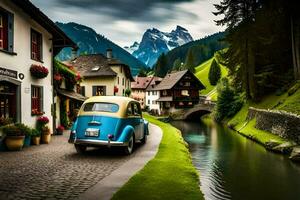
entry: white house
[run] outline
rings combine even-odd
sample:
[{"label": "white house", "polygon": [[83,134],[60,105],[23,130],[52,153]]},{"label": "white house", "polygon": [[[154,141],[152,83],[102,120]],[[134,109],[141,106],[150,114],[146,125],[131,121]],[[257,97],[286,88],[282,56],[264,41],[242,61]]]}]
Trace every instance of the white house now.
[{"label": "white house", "polygon": [[145,101],[149,111],[159,115],[161,114],[160,110],[160,103],[156,101],[160,98],[160,91],[158,90],[156,90],[156,86],[160,83],[162,79],[158,77],[153,77],[150,83],[146,89],[146,97]]},{"label": "white house", "polygon": [[103,95],[106,96],[110,96],[114,95],[119,96],[124,96],[127,89],[130,91],[131,81],[135,81],[134,80],[131,74],[130,67],[116,59],[113,58],[111,49],[107,49],[107,56],[100,54],[83,55],[79,56],[72,60],[66,62],[67,65],[73,65],[83,78],[83,80],[80,85],[81,85],[81,94],[87,97]]},{"label": "white house", "polygon": [[[11,118],[16,122],[21,122],[32,127],[35,126],[37,114],[47,116],[50,120],[51,125],[53,121],[52,111],[53,103],[53,89],[52,82],[53,78],[52,71],[54,57],[63,47],[71,47],[76,48],[76,44],[69,38],[44,14],[28,0],[1,0],[0,3],[0,118]],[[47,76],[43,78],[36,78],[30,71],[31,66],[34,66],[49,72]],[[53,127],[50,126],[52,132]]]}]

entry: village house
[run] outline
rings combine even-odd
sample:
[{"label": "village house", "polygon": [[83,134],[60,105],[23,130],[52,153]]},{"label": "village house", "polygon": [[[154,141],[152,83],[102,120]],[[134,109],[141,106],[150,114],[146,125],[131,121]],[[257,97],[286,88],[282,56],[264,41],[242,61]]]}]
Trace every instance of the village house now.
[{"label": "village house", "polygon": [[131,97],[136,100],[139,101],[140,104],[142,109],[145,109],[146,107],[146,89],[150,83],[153,78],[154,77],[140,77],[136,76],[135,79],[135,81],[131,83],[131,88],[132,92],[131,93]]},{"label": "village house", "polygon": [[[43,13],[28,0],[1,0],[0,3],[0,118],[10,118],[15,122],[21,122],[34,128],[36,121],[36,117],[42,115],[46,116],[50,119],[50,124],[53,124],[53,104],[54,100],[53,89],[53,69],[54,57],[60,52],[62,48],[67,47],[77,48],[76,44],[67,36]],[[52,125],[49,128],[53,131]]]},{"label": "village house", "polygon": [[205,88],[205,87],[193,73],[188,70],[183,70],[185,71],[174,72],[167,74],[157,86],[155,86],[153,91],[159,91],[159,98],[155,101],[159,103],[160,114],[167,114],[172,112],[177,109],[190,108],[199,102],[199,91]]},{"label": "village house", "polygon": [[100,54],[82,55],[75,58],[65,63],[74,67],[79,73],[83,79],[80,85],[81,85],[80,91],[81,95],[88,97],[95,96],[113,96],[111,95],[121,96],[130,95],[130,91],[131,81],[135,81],[134,80],[131,74],[130,67],[123,63],[113,57],[112,50],[108,48],[107,52],[107,56]]},{"label": "village house", "polygon": [[149,111],[153,114],[157,114],[159,115],[161,114],[160,109],[160,105],[158,101],[157,100],[159,99],[160,95],[160,91],[156,90],[156,86],[161,82],[162,78],[158,77],[153,77],[149,85],[147,86],[146,91],[146,106],[147,106]]}]

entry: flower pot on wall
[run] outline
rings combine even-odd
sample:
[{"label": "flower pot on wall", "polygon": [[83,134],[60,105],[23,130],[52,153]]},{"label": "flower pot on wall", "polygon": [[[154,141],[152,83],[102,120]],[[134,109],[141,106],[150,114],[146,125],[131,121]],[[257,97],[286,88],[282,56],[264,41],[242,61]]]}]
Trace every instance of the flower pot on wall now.
[{"label": "flower pot on wall", "polygon": [[39,65],[35,65],[33,64],[30,68],[30,72],[33,77],[38,79],[42,79],[46,77],[47,77],[48,73],[49,75],[49,71],[46,67]]},{"label": "flower pot on wall", "polygon": [[8,150],[13,151],[17,151],[22,150],[22,148],[24,144],[24,142],[25,136],[7,136],[5,139],[5,143],[8,149]]}]

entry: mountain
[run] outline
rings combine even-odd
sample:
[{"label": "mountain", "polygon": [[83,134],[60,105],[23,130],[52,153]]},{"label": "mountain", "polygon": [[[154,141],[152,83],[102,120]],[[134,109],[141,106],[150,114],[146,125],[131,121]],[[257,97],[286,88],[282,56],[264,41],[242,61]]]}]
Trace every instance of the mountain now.
[{"label": "mountain", "polygon": [[134,51],[138,50],[140,44],[138,42],[134,42],[134,44],[129,47],[127,46],[124,47],[125,50],[132,54]]},{"label": "mountain", "polygon": [[[139,72],[141,68],[146,68],[147,66],[142,62],[137,59],[125,50],[102,35],[96,33],[92,28],[72,22],[70,23],[64,23],[56,22],[56,26],[57,25],[75,42],[76,42],[79,47],[77,55],[84,54],[90,54],[101,53],[106,55],[106,50],[110,48],[113,50],[113,56],[129,66],[130,66],[133,77]],[[72,53],[70,48],[64,48],[57,57],[60,60],[66,60],[71,59]]]},{"label": "mountain", "polygon": [[186,29],[178,25],[175,30],[173,30],[169,33],[160,31],[160,30],[154,28],[152,29],[148,29],[144,34],[140,43],[135,42],[131,47],[125,49],[130,52],[134,52],[131,54],[151,68],[156,62],[159,56],[163,53],[165,53],[173,49],[189,42],[193,41],[192,37]]},{"label": "mountain", "polygon": [[[214,56],[214,53],[218,51],[227,47],[229,47],[227,43],[223,41],[224,38],[226,33],[224,32],[219,32],[205,37],[201,39],[190,42],[178,47],[173,49],[170,51],[166,53],[165,57],[166,61],[166,65],[164,67],[167,69],[163,71],[171,71],[176,60],[180,60],[181,63],[185,63],[187,54],[189,50],[191,50],[194,58],[194,61],[195,67]],[[155,72],[155,67],[154,70]]]}]

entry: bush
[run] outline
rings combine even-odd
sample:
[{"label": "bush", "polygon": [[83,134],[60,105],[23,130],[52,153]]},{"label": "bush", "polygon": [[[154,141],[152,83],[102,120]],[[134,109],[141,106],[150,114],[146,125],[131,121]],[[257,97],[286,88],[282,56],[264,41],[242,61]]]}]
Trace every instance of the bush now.
[{"label": "bush", "polygon": [[32,131],[31,128],[21,123],[18,123],[14,125],[18,128],[19,128],[20,131],[26,136],[31,136],[32,135]]},{"label": "bush", "polygon": [[31,132],[32,137],[40,137],[41,133],[41,132],[35,129],[31,129],[32,134]]},{"label": "bush", "polygon": [[218,82],[221,77],[221,71],[220,67],[216,61],[215,58],[212,62],[211,67],[210,65],[209,76],[208,74],[209,81],[211,85],[217,85]]},{"label": "bush", "polygon": [[219,122],[223,120],[224,118],[228,118],[233,116],[240,110],[243,105],[243,98],[235,92],[235,91],[230,85],[228,80],[229,79],[223,78],[218,85],[218,99],[215,110],[214,114],[215,120]]},{"label": "bush", "polygon": [[2,128],[4,134],[7,136],[22,136],[26,135],[22,132],[21,131],[16,125],[9,125],[4,127],[3,126],[3,130]]}]

